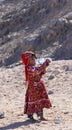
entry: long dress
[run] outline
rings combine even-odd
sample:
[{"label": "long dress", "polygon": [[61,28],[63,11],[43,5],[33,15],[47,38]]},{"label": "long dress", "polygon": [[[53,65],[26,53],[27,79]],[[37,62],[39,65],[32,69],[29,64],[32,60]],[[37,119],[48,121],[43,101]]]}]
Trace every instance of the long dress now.
[{"label": "long dress", "polygon": [[27,68],[28,80],[28,84],[25,97],[24,113],[25,114],[29,114],[27,115],[31,114],[36,113],[40,111],[44,108],[48,108],[52,107],[51,103],[49,99],[48,94],[46,91],[46,89],[44,83],[42,79],[42,76],[45,72],[46,67],[46,63],[45,61],[42,65],[38,66],[29,66],[28,64]]}]

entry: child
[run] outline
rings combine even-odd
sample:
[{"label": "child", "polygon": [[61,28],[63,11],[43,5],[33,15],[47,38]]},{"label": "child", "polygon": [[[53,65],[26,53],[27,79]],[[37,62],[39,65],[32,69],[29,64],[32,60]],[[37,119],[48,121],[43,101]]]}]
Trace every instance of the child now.
[{"label": "child", "polygon": [[50,63],[52,61],[48,60],[47,60],[41,65],[36,66],[36,61],[35,63],[36,57],[36,56],[33,52],[29,51],[26,52],[21,55],[21,57],[23,62],[25,66],[25,72],[27,87],[25,100],[24,113],[25,114],[27,114],[30,119],[34,120],[33,114],[36,113],[39,118],[40,116],[40,120],[45,120],[44,116],[43,115],[43,108],[50,108],[52,106],[50,101],[48,97],[48,95],[46,91],[45,86],[42,80],[41,79],[43,74],[45,74],[46,70],[46,68]]}]

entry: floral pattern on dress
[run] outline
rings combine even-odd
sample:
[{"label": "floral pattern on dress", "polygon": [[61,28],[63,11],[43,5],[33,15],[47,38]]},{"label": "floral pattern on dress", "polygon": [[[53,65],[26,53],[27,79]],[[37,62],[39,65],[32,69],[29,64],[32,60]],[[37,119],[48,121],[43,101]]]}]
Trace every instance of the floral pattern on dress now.
[{"label": "floral pattern on dress", "polygon": [[52,106],[47,93],[46,90],[43,80],[41,79],[43,74],[46,72],[46,63],[45,61],[42,65],[38,66],[27,66],[28,80],[28,87],[26,93],[25,100],[24,113],[27,114],[31,114],[36,113],[44,108],[50,108]]}]

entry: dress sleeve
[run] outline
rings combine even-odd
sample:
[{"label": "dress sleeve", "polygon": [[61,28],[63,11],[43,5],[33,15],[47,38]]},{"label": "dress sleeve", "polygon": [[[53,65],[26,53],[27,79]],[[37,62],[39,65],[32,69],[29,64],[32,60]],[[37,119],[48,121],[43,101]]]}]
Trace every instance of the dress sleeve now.
[{"label": "dress sleeve", "polygon": [[39,73],[40,74],[44,74],[46,71],[46,69],[49,64],[46,60],[44,63],[40,65],[38,69]]},{"label": "dress sleeve", "polygon": [[45,74],[47,65],[46,61],[41,65],[36,67],[34,66],[28,66],[27,71],[28,75],[28,79],[31,80],[38,80],[43,76],[41,75]]}]

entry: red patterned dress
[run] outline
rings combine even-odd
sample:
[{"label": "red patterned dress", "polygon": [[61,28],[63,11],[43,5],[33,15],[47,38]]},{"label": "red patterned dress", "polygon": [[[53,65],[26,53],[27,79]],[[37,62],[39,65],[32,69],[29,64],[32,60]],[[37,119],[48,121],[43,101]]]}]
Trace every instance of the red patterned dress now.
[{"label": "red patterned dress", "polygon": [[50,108],[52,106],[50,101],[48,97],[48,95],[45,88],[44,82],[41,80],[42,76],[45,72],[46,67],[46,63],[45,61],[42,65],[38,66],[29,66],[28,64],[27,68],[28,82],[28,87],[26,92],[25,103],[24,110],[24,114],[29,114],[27,115],[31,114],[36,113],[40,111],[44,108]]}]

